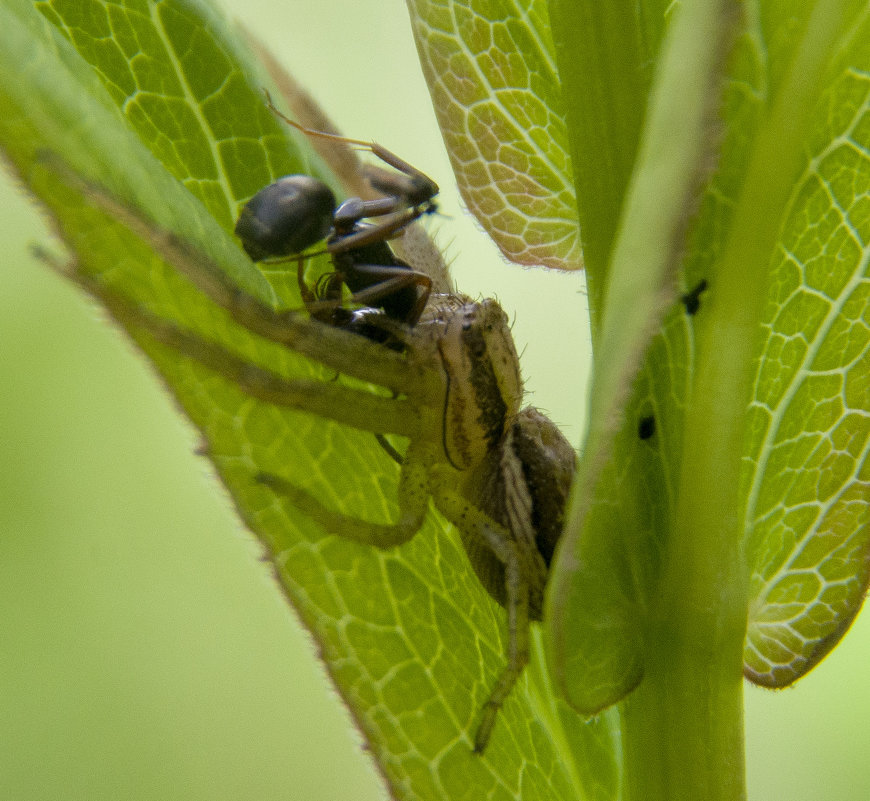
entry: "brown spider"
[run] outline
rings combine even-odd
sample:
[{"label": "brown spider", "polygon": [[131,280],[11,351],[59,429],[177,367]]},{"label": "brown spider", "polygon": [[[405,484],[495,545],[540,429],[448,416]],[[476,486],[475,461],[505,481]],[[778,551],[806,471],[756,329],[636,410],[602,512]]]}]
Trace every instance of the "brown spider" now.
[{"label": "brown spider", "polygon": [[212,370],[261,402],[298,409],[379,435],[407,437],[398,484],[398,518],[392,523],[377,523],[337,513],[307,491],[279,475],[260,473],[255,478],[332,534],[379,548],[392,548],[410,540],[422,526],[431,499],[437,510],[455,526],[481,584],[508,612],[507,663],[484,706],[474,738],[474,751],[481,754],[489,741],[498,712],[529,658],[529,620],[540,620],[549,563],[562,530],[563,516],[575,465],[575,452],[553,422],[534,408],[520,408],[523,392],[518,359],[505,313],[493,299],[474,302],[461,295],[432,295],[419,321],[413,327],[389,319],[391,336],[401,338],[401,348],[390,348],[351,331],[323,323],[299,311],[277,311],[232,284],[218,266],[186,242],[142,217],[101,188],[61,171],[61,177],[151,245],[161,257],[244,328],[342,374],[387,389],[389,396],[327,380],[289,379],[246,361],[227,349],[145,309],[73,264],[54,266],[104,304],[126,326],[147,332],[151,337]]}]

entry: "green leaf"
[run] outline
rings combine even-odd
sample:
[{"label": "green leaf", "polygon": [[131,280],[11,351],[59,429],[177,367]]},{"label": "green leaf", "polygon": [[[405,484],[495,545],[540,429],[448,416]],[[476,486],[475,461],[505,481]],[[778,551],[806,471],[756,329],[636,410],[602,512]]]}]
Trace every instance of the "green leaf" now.
[{"label": "green leaf", "polygon": [[411,0],[409,6],[415,39],[436,112],[464,202],[509,260],[526,265],[540,265],[562,269],[577,269],[583,266],[563,107],[546,1],[478,0],[466,4]]},{"label": "green leaf", "polygon": [[649,92],[669,4],[658,0],[641,3],[603,3],[550,0],[549,8],[567,122],[571,158],[593,323],[593,335],[597,334],[598,322],[595,316],[601,307],[607,267],[617,230],[621,208],[635,160]]},{"label": "green leaf", "polygon": [[[734,33],[734,12],[728,2],[684,3],[665,43],[650,96],[633,175],[622,203],[623,217],[605,278],[595,359],[595,377],[590,397],[589,426],[574,491],[571,516],[550,578],[548,627],[557,682],[577,709],[590,714],[616,702],[639,683],[644,671],[645,611],[659,571],[661,543],[669,517],[667,485],[675,480],[673,472],[655,464],[663,457],[638,444],[637,421],[651,411],[664,425],[671,448],[670,414],[672,396],[645,398],[651,384],[666,390],[671,367],[677,380],[685,381],[685,356],[690,351],[682,341],[661,365],[650,365],[651,376],[635,380],[654,337],[670,307],[679,340],[686,336],[685,325],[673,309],[677,273],[683,253],[681,243],[694,210],[706,166],[715,155],[717,140],[715,123],[725,62]],[[684,382],[675,398],[683,398],[691,385]],[[634,99],[637,88],[630,84],[624,89]],[[579,52],[584,42],[579,38],[574,46]],[[616,27],[615,18],[604,27]],[[583,93],[574,102],[584,103]],[[559,35],[566,42],[568,30]]]},{"label": "green leaf", "polygon": [[[312,633],[338,689],[349,706],[396,798],[611,797],[616,777],[613,719],[586,724],[554,699],[538,651],[501,713],[486,757],[473,756],[471,745],[479,711],[504,663],[505,616],[476,580],[455,532],[433,513],[411,543],[386,553],[326,535],[288,504],[278,502],[254,477],[261,471],[279,473],[306,486],[338,511],[374,520],[395,518],[398,469],[369,435],[301,413],[256,402],[227,380],[136,330],[128,332],[153,362],[174,398],[204,437],[206,451],[244,520],[262,541],[286,595]],[[24,183],[50,210],[66,245],[80,261],[80,269],[117,293],[279,374],[331,376],[306,360],[243,331],[125,226],[84,201],[73,187],[57,179],[57,160],[102,186],[160,227],[181,236],[241,286],[261,299],[294,308],[301,305],[292,280],[276,269],[263,276],[244,255],[229,232],[239,206],[253,191],[284,172],[317,172],[318,159],[301,152],[264,106],[261,87],[267,83],[213,12],[196,2],[135,3],[57,2],[33,5],[25,0],[7,0],[0,8],[0,143]]]},{"label": "green leaf", "polygon": [[817,664],[842,637],[862,605],[870,579],[870,478],[867,459],[870,445],[870,284],[867,267],[870,244],[870,82],[865,71],[870,64],[870,27],[865,10],[852,14],[835,49],[843,63],[830,65],[823,93],[812,111],[812,131],[804,170],[792,196],[779,243],[771,263],[772,289],[764,319],[764,343],[751,404],[741,485],[745,498],[746,550],[751,571],[749,628],[745,656],[745,675],[756,683],[779,688],[793,682]]}]

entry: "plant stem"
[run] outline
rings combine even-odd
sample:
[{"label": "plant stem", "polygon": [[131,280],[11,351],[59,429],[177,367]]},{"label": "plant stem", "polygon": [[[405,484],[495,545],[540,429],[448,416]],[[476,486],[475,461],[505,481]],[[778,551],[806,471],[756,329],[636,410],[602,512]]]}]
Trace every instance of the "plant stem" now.
[{"label": "plant stem", "polygon": [[738,495],[745,412],[752,394],[759,325],[763,315],[771,254],[802,164],[808,122],[820,92],[828,59],[844,18],[840,0],[824,0],[810,16],[791,69],[768,116],[763,120],[747,170],[745,185],[734,215],[730,240],[715,271],[715,297],[711,296],[705,320],[698,325],[694,387],[687,409],[678,506],[664,555],[660,592],[652,602],[643,682],[624,704],[626,747],[626,797],[634,801],[732,801],[745,798],[742,737],[742,657],[747,611],[747,563],[742,548],[743,516]]},{"label": "plant stem", "polygon": [[627,765],[625,798],[635,801],[733,801],[745,798],[743,755],[742,681],[740,674],[729,679],[715,669],[710,673],[698,673],[698,660],[693,658],[657,664],[646,676],[639,689],[626,700],[624,711],[625,756]]},{"label": "plant stem", "polygon": [[[736,801],[744,798],[742,657],[745,626],[745,581],[737,554],[723,555],[735,537],[723,537],[724,547],[714,549],[719,559],[702,556],[708,545],[696,530],[688,532],[682,554],[687,560],[673,560],[674,571],[681,564],[685,575],[662,586],[677,589],[660,597],[652,618],[643,681],[624,703],[623,712],[625,742],[626,798],[632,801]],[[699,580],[704,573],[709,582]]]}]

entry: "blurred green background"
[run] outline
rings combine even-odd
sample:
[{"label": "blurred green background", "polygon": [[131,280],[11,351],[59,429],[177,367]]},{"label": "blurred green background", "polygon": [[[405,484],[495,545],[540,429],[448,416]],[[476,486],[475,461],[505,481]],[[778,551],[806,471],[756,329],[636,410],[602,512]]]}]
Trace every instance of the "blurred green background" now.
[{"label": "blurred green background", "polygon": [[[193,455],[197,440],[147,366],[79,293],[32,260],[27,245],[49,238],[36,209],[4,174],[1,179],[0,262],[0,614],[0,801],[131,799],[365,801],[387,797],[348,717],[316,660],[314,647],[288,610],[252,537],[244,531],[205,462]],[[516,318],[515,333],[533,403],[547,410],[575,443],[580,439],[588,355],[582,276],[554,276],[506,265],[459,205],[412,43],[402,0],[353,0],[249,0],[224,7],[266,42],[349,135],[380,141],[441,183],[443,216],[431,223],[451,259],[459,286],[470,295],[496,295]],[[870,796],[870,698],[864,680],[870,655],[870,617],[865,616],[831,657],[794,689],[778,694],[747,688],[748,785],[752,801],[866,801]]]}]

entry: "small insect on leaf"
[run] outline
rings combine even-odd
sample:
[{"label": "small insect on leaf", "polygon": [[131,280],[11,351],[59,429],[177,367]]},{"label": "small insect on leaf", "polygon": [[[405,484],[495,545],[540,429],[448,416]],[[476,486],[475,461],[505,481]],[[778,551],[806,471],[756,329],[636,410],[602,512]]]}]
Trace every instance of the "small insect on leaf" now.
[{"label": "small insect on leaf", "polygon": [[646,440],[650,438],[654,435],[656,426],[655,423],[655,417],[652,415],[648,415],[640,418],[638,422],[638,437],[642,440]]},{"label": "small insect on leaf", "polygon": [[698,311],[700,307],[700,296],[708,289],[708,283],[706,279],[701,279],[698,283],[692,290],[681,297],[681,300],[684,305],[686,312],[689,316],[694,316]]}]

